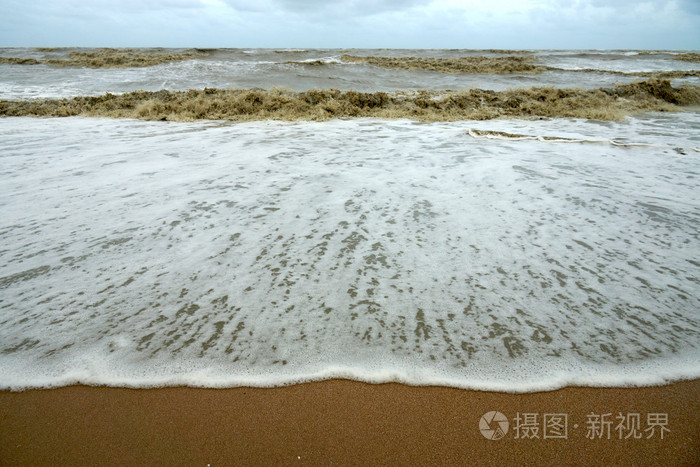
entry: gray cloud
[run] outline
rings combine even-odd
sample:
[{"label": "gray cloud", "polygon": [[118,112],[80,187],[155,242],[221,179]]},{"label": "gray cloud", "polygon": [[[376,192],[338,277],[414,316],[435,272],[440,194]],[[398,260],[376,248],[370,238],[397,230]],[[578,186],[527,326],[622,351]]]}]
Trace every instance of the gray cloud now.
[{"label": "gray cloud", "polygon": [[102,0],[65,0],[61,1],[49,0],[35,0],[31,2],[11,1],[6,2],[5,9],[12,12],[13,16],[42,16],[59,17],[77,19],[84,18],[103,17],[114,14],[127,15],[140,14],[146,12],[168,12],[199,9],[203,7],[202,3],[198,0],[122,0],[118,1]]},{"label": "gray cloud", "polygon": [[678,0],[676,3],[678,4],[681,10],[700,16],[700,1],[696,0]]},{"label": "gray cloud", "polygon": [[99,46],[248,47],[322,47],[533,48],[643,48],[700,49],[700,0],[580,0],[541,0],[523,5],[531,8],[508,8],[515,2],[493,0],[493,7],[487,11],[489,1],[482,1],[473,9],[469,3],[453,3],[461,8],[450,8],[448,1],[439,6],[430,0],[54,0],[0,0],[0,16],[13,19],[0,28],[0,46],[69,45]]},{"label": "gray cloud", "polygon": [[76,0],[69,2],[76,8],[88,8],[104,10],[118,10],[125,11],[154,10],[187,9],[202,8],[202,3],[198,0],[121,0],[117,1],[101,0],[92,0],[88,1]]},{"label": "gray cloud", "polygon": [[382,13],[408,10],[416,6],[431,4],[431,0],[269,0],[254,4],[245,0],[223,0],[229,5],[238,11],[282,11],[307,16],[321,16],[325,15],[338,16],[365,16]]},{"label": "gray cloud", "polygon": [[640,8],[647,7],[652,10],[660,12],[669,7],[677,7],[679,10],[693,14],[700,14],[700,0],[648,0],[644,1],[634,0],[580,0],[574,3],[567,0],[557,0],[558,5],[563,8],[578,9],[582,9],[588,6],[599,8],[603,8],[614,9],[623,14],[627,11],[631,11]]}]

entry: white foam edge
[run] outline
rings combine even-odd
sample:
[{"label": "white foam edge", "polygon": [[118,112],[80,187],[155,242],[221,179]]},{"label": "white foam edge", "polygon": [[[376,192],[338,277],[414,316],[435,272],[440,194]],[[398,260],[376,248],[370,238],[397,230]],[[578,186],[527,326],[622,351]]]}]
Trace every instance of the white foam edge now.
[{"label": "white foam edge", "polygon": [[[563,371],[545,376],[533,375],[519,381],[490,381],[485,379],[452,377],[439,372],[427,370],[410,371],[393,367],[370,369],[347,365],[328,365],[323,369],[295,374],[222,375],[221,370],[203,369],[178,374],[150,377],[129,376],[109,374],[96,374],[88,369],[74,370],[59,376],[26,376],[16,373],[3,376],[0,382],[0,390],[21,391],[32,389],[47,389],[77,385],[141,389],[175,387],[209,388],[220,389],[241,387],[262,388],[280,387],[338,379],[375,384],[397,383],[418,387],[448,387],[462,389],[516,394],[553,391],[566,387],[621,388],[633,388],[661,386],[677,382],[700,379],[700,362],[690,358],[674,358],[640,362],[621,366],[615,365],[599,365]],[[499,374],[512,374],[517,365],[506,365],[499,369]]]}]

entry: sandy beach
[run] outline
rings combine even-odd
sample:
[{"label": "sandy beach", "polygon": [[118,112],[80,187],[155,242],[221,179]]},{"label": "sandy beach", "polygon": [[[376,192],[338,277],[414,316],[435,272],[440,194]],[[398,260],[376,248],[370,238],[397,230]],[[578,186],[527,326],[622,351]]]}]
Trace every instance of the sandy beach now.
[{"label": "sandy beach", "polygon": [[[329,381],[266,389],[241,388],[225,389],[170,388],[156,389],[133,389],[75,386],[56,389],[0,393],[0,464],[5,465],[153,465],[289,464],[297,462],[312,464],[412,464],[433,463],[456,464],[538,464],[697,465],[700,460],[700,380],[646,388],[569,388],[543,393],[513,394],[472,391],[441,387],[413,387],[397,384],[374,385],[342,380]],[[481,417],[492,410],[507,416],[509,428],[502,440],[487,439],[478,428]],[[544,422],[545,417],[551,422],[553,414],[566,424],[565,430]]]}]

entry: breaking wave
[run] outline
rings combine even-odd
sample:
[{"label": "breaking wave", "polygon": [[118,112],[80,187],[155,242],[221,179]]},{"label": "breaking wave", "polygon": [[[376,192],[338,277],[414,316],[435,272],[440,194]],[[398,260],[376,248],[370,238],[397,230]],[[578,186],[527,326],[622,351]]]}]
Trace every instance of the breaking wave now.
[{"label": "breaking wave", "polygon": [[674,55],[673,58],[677,60],[691,62],[700,62],[700,53],[690,52],[692,53],[683,53]]},{"label": "breaking wave", "polygon": [[412,70],[421,69],[449,73],[482,73],[487,74],[526,73],[539,73],[547,69],[546,67],[535,65],[533,56],[516,56],[496,57],[474,56],[451,58],[411,57],[386,57],[364,56],[342,55],[341,59],[346,62],[365,63],[386,68],[399,68]]},{"label": "breaking wave", "polygon": [[101,96],[64,99],[38,99],[15,101],[0,100],[0,115],[47,117],[82,116],[181,121],[205,120],[327,120],[337,118],[364,117],[434,121],[483,120],[498,118],[568,117],[607,120],[620,120],[626,116],[647,111],[679,111],[685,106],[700,106],[700,86],[673,87],[668,80],[648,80],[609,88],[587,89],[564,89],[537,87],[496,92],[478,89],[459,91],[430,91],[370,92],[342,91],[333,89],[298,92],[283,89],[261,90],[206,89],[183,91],[137,91],[117,95],[108,93]]},{"label": "breaking wave", "polygon": [[[106,48],[91,52],[82,52],[72,51],[68,53],[68,59],[53,58],[43,59],[8,57],[0,57],[0,63],[26,65],[33,65],[44,64],[54,66],[65,67],[69,66],[95,68],[117,68],[146,67],[160,64],[197,58],[208,55],[209,53],[197,50],[181,53],[169,53],[157,51],[137,51],[133,49],[116,49]],[[42,48],[37,51],[48,52],[53,52],[58,49]]]},{"label": "breaking wave", "polygon": [[[538,74],[546,71],[567,72],[602,73],[623,76],[634,76],[661,79],[668,79],[694,77],[700,77],[700,70],[633,71],[609,70],[594,68],[583,68],[571,69],[534,64],[536,57],[531,55],[498,57],[474,56],[454,58],[395,57],[356,56],[342,55],[342,61],[356,63],[364,63],[385,68],[416,70],[427,70],[446,73],[497,74]],[[689,59],[685,61],[696,61]],[[325,63],[317,63],[321,65]]]}]

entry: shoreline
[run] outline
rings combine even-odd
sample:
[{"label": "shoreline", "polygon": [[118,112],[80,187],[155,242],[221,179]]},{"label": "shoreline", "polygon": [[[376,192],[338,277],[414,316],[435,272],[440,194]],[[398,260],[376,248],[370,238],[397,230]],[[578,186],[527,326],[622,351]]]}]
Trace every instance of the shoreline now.
[{"label": "shoreline", "polygon": [[[694,465],[700,457],[700,378],[661,386],[633,388],[569,387],[548,392],[512,394],[441,387],[408,386],[396,383],[371,384],[346,380],[333,380],[272,388],[207,389],[180,387],[145,389],[75,386],[19,392],[0,391],[0,452],[3,465],[86,464],[205,464],[240,463],[273,464],[299,462],[356,464],[433,462],[464,464],[487,460],[489,464],[542,463],[669,465]],[[502,439],[487,439],[478,428],[481,417],[491,411],[503,412],[510,426]],[[552,423],[566,421],[566,430]]]}]

